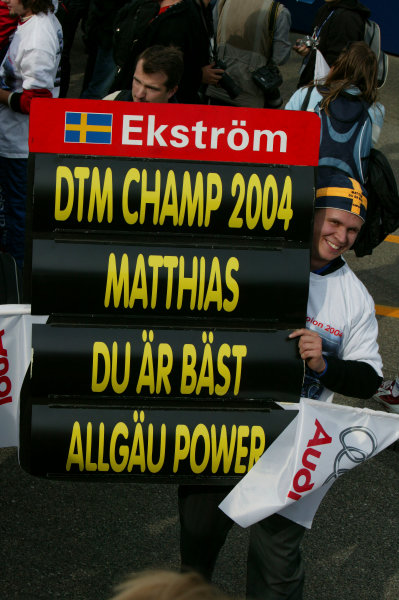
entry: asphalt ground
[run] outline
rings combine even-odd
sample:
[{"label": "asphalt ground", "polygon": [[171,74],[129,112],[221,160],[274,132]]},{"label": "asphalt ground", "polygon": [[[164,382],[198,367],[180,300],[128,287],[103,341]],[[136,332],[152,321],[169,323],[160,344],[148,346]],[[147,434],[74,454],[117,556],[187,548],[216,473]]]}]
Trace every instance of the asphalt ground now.
[{"label": "asphalt ground", "polygon": [[[179,568],[176,485],[63,482],[41,480],[28,475],[18,467],[16,448],[0,449],[0,600],[105,600],[110,597],[112,586],[131,571],[152,567]],[[312,529],[306,533],[303,544],[306,573],[305,600],[397,600],[399,596],[399,497],[398,490],[399,456],[397,445],[393,445],[338,480],[324,499],[316,515]],[[386,377],[393,377],[399,369],[399,235],[398,231],[369,257],[358,259],[350,252],[347,257],[351,266],[369,289],[376,302],[380,332],[379,341]],[[232,595],[244,596],[247,531],[238,527],[233,528],[216,567],[215,582]],[[388,80],[379,97],[386,108],[386,118],[379,146],[388,155],[397,175],[399,171],[399,107],[398,103],[399,57],[391,57]],[[85,57],[78,38],[73,49],[73,67],[70,97],[78,97]],[[299,60],[295,55],[282,69],[285,79],[282,90],[286,101],[294,90],[298,76]],[[336,397],[336,402],[361,407],[380,408],[375,401]]]}]

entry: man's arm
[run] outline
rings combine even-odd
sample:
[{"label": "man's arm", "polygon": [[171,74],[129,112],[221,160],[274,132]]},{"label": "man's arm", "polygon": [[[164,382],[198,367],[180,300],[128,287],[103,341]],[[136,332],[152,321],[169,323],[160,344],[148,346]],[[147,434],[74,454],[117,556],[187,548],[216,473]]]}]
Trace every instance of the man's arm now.
[{"label": "man's arm", "polygon": [[291,25],[291,15],[289,11],[286,7],[282,7],[282,9],[278,12],[273,39],[272,52],[272,56],[273,60],[277,65],[281,65],[287,62],[290,56],[291,48],[291,44],[289,36]]},{"label": "man's arm", "polygon": [[349,360],[343,360],[333,356],[328,356],[327,359],[328,366],[325,374],[319,377],[323,385],[334,392],[347,396],[365,399],[370,398],[377,390],[382,380],[372,366],[365,362]]}]

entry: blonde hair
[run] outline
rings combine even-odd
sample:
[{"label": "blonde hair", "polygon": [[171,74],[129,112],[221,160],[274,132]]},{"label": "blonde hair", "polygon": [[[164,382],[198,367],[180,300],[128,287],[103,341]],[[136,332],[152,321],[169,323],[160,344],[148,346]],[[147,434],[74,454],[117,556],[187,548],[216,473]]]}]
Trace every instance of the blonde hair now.
[{"label": "blonde hair", "polygon": [[132,574],[126,581],[119,585],[116,589],[117,594],[110,599],[113,600],[228,600],[228,597],[223,594],[215,587],[209,583],[200,575],[194,572],[188,572],[182,573],[164,570],[149,570]]}]

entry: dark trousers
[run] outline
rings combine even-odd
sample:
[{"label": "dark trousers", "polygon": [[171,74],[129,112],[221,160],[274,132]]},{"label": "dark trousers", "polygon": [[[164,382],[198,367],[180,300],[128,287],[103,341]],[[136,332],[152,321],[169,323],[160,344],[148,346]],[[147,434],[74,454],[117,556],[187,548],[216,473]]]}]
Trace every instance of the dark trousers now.
[{"label": "dark trousers", "polygon": [[[247,565],[247,597],[252,599],[271,600],[302,600],[304,572],[300,549],[300,544],[305,531],[303,527],[279,515],[273,515],[252,526],[251,525]],[[231,488],[226,486],[200,486],[180,486],[178,492],[180,523],[181,527],[180,536],[181,564],[183,569],[194,569],[210,580],[219,553],[234,522],[217,507]]]},{"label": "dark trousers", "polygon": [[15,259],[19,267],[23,268],[25,248],[25,227],[27,184],[27,159],[20,159],[0,157],[0,243],[1,249],[11,254]]}]

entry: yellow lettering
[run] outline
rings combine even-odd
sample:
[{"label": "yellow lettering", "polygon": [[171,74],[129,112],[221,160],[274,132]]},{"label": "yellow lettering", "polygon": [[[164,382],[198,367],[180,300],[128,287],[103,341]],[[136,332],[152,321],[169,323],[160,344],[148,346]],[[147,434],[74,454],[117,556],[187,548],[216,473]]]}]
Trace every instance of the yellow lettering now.
[{"label": "yellow lettering", "polygon": [[[173,363],[173,354],[172,349],[169,344],[164,343],[160,343],[158,349],[157,374],[156,389],[156,393],[159,394],[161,390],[163,382],[165,393],[170,395],[171,387],[169,380],[169,375],[171,371]],[[166,358],[166,363],[164,363],[164,358]]]},{"label": "yellow lettering", "polygon": [[84,194],[84,182],[89,178],[90,174],[90,169],[87,167],[75,167],[74,172],[74,176],[78,181],[78,201],[77,220],[81,223],[83,216]]},{"label": "yellow lettering", "polygon": [[[107,346],[104,342],[100,342],[96,341],[93,345],[92,379],[91,390],[94,392],[100,393],[104,391],[108,384],[110,376],[111,368],[111,363],[110,354]],[[100,354],[104,360],[104,375],[102,381],[98,381],[98,372],[99,358]]]},{"label": "yellow lettering", "polygon": [[234,395],[238,395],[240,385],[242,368],[242,358],[247,355],[247,347],[243,345],[233,345],[232,352],[233,356],[237,358],[236,365],[236,375],[234,385]]},{"label": "yellow lettering", "polygon": [[179,225],[181,226],[184,222],[185,211],[187,206],[187,223],[190,227],[193,225],[197,211],[198,211],[198,219],[197,223],[200,228],[203,224],[204,214],[204,193],[203,176],[201,172],[197,172],[194,191],[194,195],[192,192],[190,173],[185,170],[183,178],[180,213],[179,218]]},{"label": "yellow lettering", "polygon": [[175,256],[164,256],[164,265],[167,269],[167,287],[166,300],[165,305],[166,309],[170,308],[171,304],[173,285],[173,273],[174,269],[178,266],[178,258]]},{"label": "yellow lettering", "polygon": [[163,257],[158,255],[150,255],[148,258],[148,265],[152,268],[153,272],[152,282],[151,303],[151,308],[155,308],[156,304],[158,287],[159,275],[159,268],[163,266]]},{"label": "yellow lettering", "polygon": [[[216,211],[219,207],[221,202],[222,196],[222,182],[220,176],[216,173],[209,173],[207,177],[207,199],[205,213],[205,219],[204,223],[205,227],[208,227],[210,223],[211,212]],[[215,195],[213,195],[213,188],[215,188]]]},{"label": "yellow lettering", "polygon": [[99,171],[98,167],[94,167],[92,174],[91,188],[90,193],[88,216],[88,220],[90,223],[93,219],[94,211],[95,206],[97,209],[97,221],[101,223],[105,214],[105,210],[107,207],[107,219],[108,223],[111,223],[113,218],[113,191],[112,172],[110,168],[106,168],[104,179],[103,189],[101,190]]},{"label": "yellow lettering", "polygon": [[218,258],[214,257],[212,261],[211,268],[208,285],[204,302],[204,311],[208,310],[210,302],[215,302],[217,306],[217,310],[220,311],[222,308],[223,301],[222,294],[222,286],[220,268],[220,264]]},{"label": "yellow lettering", "polygon": [[183,348],[182,365],[182,373],[180,390],[182,394],[187,395],[191,394],[194,390],[196,385],[197,376],[195,371],[196,357],[196,350],[194,345],[190,344],[184,344]]},{"label": "yellow lettering", "polygon": [[122,472],[125,468],[127,464],[129,456],[129,448],[126,444],[122,444],[119,446],[118,453],[122,460],[121,462],[117,462],[116,457],[116,446],[119,435],[125,438],[123,439],[128,439],[129,432],[128,428],[126,424],[122,422],[118,422],[113,429],[111,436],[110,443],[110,461],[111,469],[115,472]]},{"label": "yellow lettering", "polygon": [[129,383],[130,371],[131,345],[130,342],[126,342],[125,347],[125,361],[124,376],[122,382],[119,384],[117,380],[117,374],[118,352],[118,346],[117,342],[113,342],[112,353],[112,369],[111,376],[112,388],[116,393],[121,394],[125,391],[128,384]]},{"label": "yellow lettering", "polygon": [[155,189],[151,191],[147,186],[147,170],[143,168],[142,175],[142,187],[141,194],[140,217],[140,224],[145,223],[146,209],[147,204],[153,204],[154,208],[153,219],[153,224],[155,225],[158,223],[159,213],[160,196],[161,180],[160,172],[158,169],[155,174]]},{"label": "yellow lettering", "polygon": [[[186,425],[182,425],[178,424],[176,428],[175,439],[175,445],[174,458],[173,471],[175,474],[178,470],[179,462],[186,459],[189,453],[190,447],[190,435],[188,427]],[[183,445],[180,443],[183,442]]]},{"label": "yellow lettering", "polygon": [[231,380],[230,372],[229,368],[225,365],[223,361],[224,357],[230,358],[231,354],[231,350],[229,344],[222,344],[219,349],[217,360],[217,366],[218,372],[224,379],[224,386],[217,384],[215,386],[215,392],[218,396],[222,396],[226,394],[229,388]]},{"label": "yellow lettering", "polygon": [[92,439],[92,423],[88,422],[87,426],[86,439],[86,454],[85,467],[86,471],[88,471],[93,472],[97,470],[97,464],[91,461]]},{"label": "yellow lettering", "polygon": [[231,272],[239,270],[239,263],[237,257],[231,257],[228,261],[226,267],[226,271],[225,275],[226,283],[227,288],[232,292],[232,296],[231,300],[224,299],[223,303],[223,307],[224,311],[229,312],[234,311],[238,303],[239,297],[239,287],[237,281],[232,277]]},{"label": "yellow lettering", "polygon": [[185,261],[183,256],[181,256],[179,262],[178,294],[177,297],[177,309],[181,309],[183,301],[183,294],[184,290],[191,291],[190,300],[190,308],[192,311],[195,307],[196,296],[197,290],[198,268],[198,258],[193,256],[192,269],[192,276],[185,277]]},{"label": "yellow lettering", "polygon": [[139,171],[135,168],[130,168],[125,177],[123,186],[122,197],[122,210],[124,219],[127,224],[133,225],[137,222],[138,218],[138,211],[130,212],[129,207],[129,194],[130,186],[131,182],[140,182],[140,175]]},{"label": "yellow lettering", "polygon": [[136,300],[141,300],[142,302],[143,308],[147,308],[148,304],[148,296],[146,274],[144,256],[140,253],[137,258],[135,271],[134,276],[129,303],[129,307],[132,309]]},{"label": "yellow lettering", "polygon": [[84,471],[84,461],[82,440],[81,435],[81,431],[79,422],[75,421],[73,427],[66,466],[66,470],[70,471],[72,464],[77,464],[80,471]]},{"label": "yellow lettering", "polygon": [[[210,452],[210,444],[209,433],[206,427],[202,424],[198,424],[195,428],[192,437],[190,452],[190,465],[192,472],[197,474],[203,472],[209,460]],[[202,437],[204,445],[204,454],[202,462],[199,464],[197,464],[196,459],[196,454],[197,442],[200,437]]]},{"label": "yellow lettering", "polygon": [[[74,199],[74,183],[72,174],[69,168],[65,166],[58,166],[56,172],[56,180],[55,199],[54,216],[56,221],[66,221],[70,216],[72,211]],[[62,179],[66,181],[68,192],[67,202],[65,208],[61,208]]]},{"label": "yellow lettering", "polygon": [[99,437],[98,460],[98,470],[104,472],[105,472],[109,471],[109,465],[108,463],[104,463],[104,440],[105,436],[104,427],[104,423],[100,423],[99,430]]},{"label": "yellow lettering", "polygon": [[[149,387],[149,393],[153,394],[155,389],[154,376],[154,369],[151,342],[145,343],[138,381],[136,389],[137,394],[140,394],[143,387]],[[153,342],[153,336],[151,336],[150,341]]]},{"label": "yellow lettering", "polygon": [[254,464],[262,455],[265,449],[266,440],[265,439],[265,434],[264,429],[260,426],[256,425],[251,427],[250,449],[248,465],[248,470],[250,470]]},{"label": "yellow lettering", "polygon": [[219,443],[217,442],[216,429],[215,425],[211,425],[212,469],[212,473],[216,473],[218,469],[223,455],[223,472],[227,473],[231,466],[234,453],[235,444],[237,433],[237,428],[234,424],[231,430],[230,443],[230,447],[228,443],[228,438],[226,426],[222,425],[219,439]]},{"label": "yellow lettering", "polygon": [[153,450],[153,436],[154,438],[153,430],[153,426],[151,423],[148,428],[148,441],[147,460],[147,464],[148,470],[152,473],[156,473],[160,471],[164,463],[165,459],[166,437],[166,427],[163,423],[161,427],[160,444],[160,454],[158,463],[153,463],[153,456],[152,458]]},{"label": "yellow lettering", "polygon": [[121,261],[121,265],[118,278],[117,271],[115,253],[110,253],[109,258],[107,276],[106,289],[104,301],[104,306],[108,307],[110,303],[111,293],[113,293],[113,306],[118,308],[121,298],[123,292],[124,301],[123,302],[125,308],[127,308],[129,303],[129,260],[127,254],[123,253]]},{"label": "yellow lettering", "polygon": [[237,433],[237,445],[236,458],[234,472],[237,473],[245,473],[246,469],[245,465],[241,465],[241,459],[246,457],[248,454],[248,448],[243,445],[243,438],[248,437],[249,433],[249,427],[246,425],[239,425]]},{"label": "yellow lettering", "polygon": [[159,222],[160,225],[163,225],[166,217],[172,217],[173,226],[177,226],[178,222],[178,204],[176,184],[175,176],[173,171],[169,170],[167,177],[164,196]]}]

